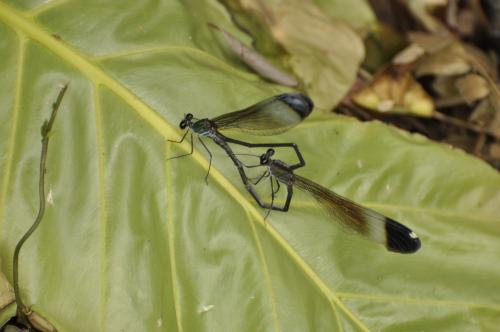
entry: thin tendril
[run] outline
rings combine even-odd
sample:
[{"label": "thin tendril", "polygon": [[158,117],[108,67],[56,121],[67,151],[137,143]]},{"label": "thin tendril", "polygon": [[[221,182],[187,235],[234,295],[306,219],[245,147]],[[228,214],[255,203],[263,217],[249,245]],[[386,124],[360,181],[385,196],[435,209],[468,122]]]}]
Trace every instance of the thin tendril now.
[{"label": "thin tendril", "polygon": [[42,142],[42,146],[39,173],[39,209],[38,214],[33,224],[18,242],[15,248],[13,258],[13,284],[17,308],[17,314],[19,322],[31,327],[26,314],[30,310],[23,303],[19,289],[19,257],[20,251],[25,241],[29,238],[39,225],[44,215],[45,209],[45,191],[44,184],[46,168],[45,167],[47,156],[49,140],[49,135],[56,117],[60,104],[69,84],[65,84],[59,93],[55,103],[53,103],[51,116],[48,121],[45,121],[41,128]]}]

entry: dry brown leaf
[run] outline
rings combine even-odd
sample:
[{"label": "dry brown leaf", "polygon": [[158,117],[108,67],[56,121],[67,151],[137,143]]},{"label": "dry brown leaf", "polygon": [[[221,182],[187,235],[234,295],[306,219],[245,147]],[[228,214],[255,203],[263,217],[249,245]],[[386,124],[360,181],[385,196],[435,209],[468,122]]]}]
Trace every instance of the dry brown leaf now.
[{"label": "dry brown leaf", "polygon": [[435,35],[421,32],[410,32],[408,35],[409,40],[413,43],[415,43],[422,47],[427,53],[436,53],[450,45],[454,40],[447,35],[443,36],[439,35]]},{"label": "dry brown leaf", "polygon": [[490,72],[496,79],[496,68],[491,58],[479,49],[469,44],[460,41],[448,35],[446,36],[442,36],[419,32],[412,32],[407,36],[411,42],[417,44],[424,49],[427,54],[436,54],[451,49],[455,56],[462,56],[465,60],[470,62],[472,66],[486,72]]},{"label": "dry brown leaf", "polygon": [[472,45],[460,41],[450,36],[443,36],[417,32],[411,32],[409,35],[409,40],[423,48],[427,54],[423,59],[418,69],[417,74],[422,75],[426,74],[445,75],[459,75],[464,74],[470,70],[473,69],[484,77],[489,76],[494,82],[496,79],[496,67],[494,61],[481,50]]},{"label": "dry brown leaf", "polygon": [[466,58],[472,65],[476,72],[480,73],[484,77],[490,77],[492,81],[496,82],[497,76],[497,69],[493,60],[481,50],[472,45],[463,43],[464,50],[465,52]]},{"label": "dry brown leaf", "polygon": [[471,65],[467,59],[464,49],[460,43],[455,42],[442,49],[437,52],[429,54],[421,59],[416,69],[415,73],[417,76],[430,75],[443,75],[448,76],[465,74],[471,70]]},{"label": "dry brown leaf", "polygon": [[500,144],[496,143],[497,144],[492,144],[490,147],[489,152],[492,158],[496,159],[500,159]]},{"label": "dry brown leaf", "polygon": [[435,100],[435,104],[438,108],[443,107],[447,107],[469,103],[485,98],[490,93],[489,82],[479,75],[470,73],[463,76],[437,76],[432,85],[433,89],[440,96]]},{"label": "dry brown leaf", "polygon": [[330,111],[342,98],[349,90],[356,77],[359,66],[364,56],[364,46],[358,35],[348,26],[327,16],[316,7],[312,1],[296,0],[288,0],[285,6],[280,0],[259,1],[253,0],[242,0],[243,6],[254,13],[270,30],[276,41],[280,43],[290,56],[289,63],[295,73],[303,82],[308,92],[314,100],[319,109]]},{"label": "dry brown leaf", "polygon": [[458,0],[450,0],[446,9],[446,17],[445,15],[446,22],[448,26],[454,29],[457,29],[459,24],[458,21],[459,10],[458,5]]},{"label": "dry brown leaf", "polygon": [[441,34],[448,33],[448,29],[438,20],[429,13],[435,8],[444,6],[447,4],[447,0],[405,0],[406,4],[409,10],[412,14],[428,31]]},{"label": "dry brown leaf", "polygon": [[425,51],[422,47],[415,43],[413,43],[398,53],[392,60],[393,64],[398,65],[408,64],[413,62],[420,58],[423,54],[424,56]]},{"label": "dry brown leaf", "polygon": [[480,126],[484,128],[488,131],[500,137],[500,119],[499,104],[498,99],[494,94],[490,94],[489,98],[485,99],[478,104],[469,118],[469,121],[476,123]]},{"label": "dry brown leaf", "polygon": [[452,76],[437,76],[432,83],[432,87],[439,97],[444,98],[448,98],[457,96],[458,92],[455,82],[457,78],[458,77]]},{"label": "dry brown leaf", "polygon": [[491,122],[492,118],[494,117],[494,113],[491,106],[491,102],[488,100],[483,100],[476,106],[474,110],[469,117],[469,121],[477,124],[482,127],[486,126],[487,123]]},{"label": "dry brown leaf", "polygon": [[431,98],[414,78],[408,70],[401,69],[393,66],[387,68],[377,75],[372,83],[353,97],[353,101],[360,106],[379,112],[383,112],[406,113],[420,116],[429,117],[433,115],[434,111],[434,106]]},{"label": "dry brown leaf", "polygon": [[465,100],[469,104],[477,100],[482,99],[487,96],[490,92],[487,81],[479,75],[475,74],[469,74],[457,79],[455,83],[457,89],[461,95]]},{"label": "dry brown leaf", "polygon": [[[495,134],[500,137],[500,97],[498,93],[491,93],[488,99],[490,102],[493,115],[492,120],[489,122],[488,127],[489,131],[493,132]],[[498,86],[494,86],[497,90],[495,91],[498,91]]]},{"label": "dry brown leaf", "polygon": [[30,323],[37,329],[43,332],[54,332],[56,331],[55,327],[44,318],[40,315],[34,311],[31,311],[27,316]]}]

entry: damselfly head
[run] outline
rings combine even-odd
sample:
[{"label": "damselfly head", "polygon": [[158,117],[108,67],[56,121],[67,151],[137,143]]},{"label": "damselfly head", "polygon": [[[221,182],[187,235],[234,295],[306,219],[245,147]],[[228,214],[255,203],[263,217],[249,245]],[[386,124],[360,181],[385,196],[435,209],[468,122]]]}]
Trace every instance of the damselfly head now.
[{"label": "damselfly head", "polygon": [[260,163],[261,165],[265,165],[269,163],[270,159],[274,154],[275,153],[274,149],[268,149],[265,153],[260,156]]},{"label": "damselfly head", "polygon": [[181,129],[185,129],[187,127],[191,125],[191,120],[193,119],[193,115],[191,113],[187,113],[185,116],[185,118],[181,121],[179,126]]},{"label": "damselfly head", "polygon": [[314,106],[314,104],[311,99],[307,96],[301,93],[284,93],[277,97],[284,102],[299,114],[302,119],[308,116],[311,112]]}]

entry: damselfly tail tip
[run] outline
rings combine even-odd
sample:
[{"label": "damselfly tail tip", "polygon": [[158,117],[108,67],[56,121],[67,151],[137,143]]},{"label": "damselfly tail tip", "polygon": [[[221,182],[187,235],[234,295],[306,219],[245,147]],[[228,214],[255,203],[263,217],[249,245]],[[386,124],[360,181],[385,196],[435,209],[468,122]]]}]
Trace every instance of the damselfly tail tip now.
[{"label": "damselfly tail tip", "polygon": [[387,248],[388,250],[400,253],[413,253],[419,250],[421,246],[420,238],[415,234],[412,230],[401,224],[391,219],[386,218],[386,234]]},{"label": "damselfly tail tip", "polygon": [[281,95],[278,98],[287,104],[299,114],[303,118],[307,117],[311,112],[314,107],[313,101],[307,96],[301,93],[285,93]]}]

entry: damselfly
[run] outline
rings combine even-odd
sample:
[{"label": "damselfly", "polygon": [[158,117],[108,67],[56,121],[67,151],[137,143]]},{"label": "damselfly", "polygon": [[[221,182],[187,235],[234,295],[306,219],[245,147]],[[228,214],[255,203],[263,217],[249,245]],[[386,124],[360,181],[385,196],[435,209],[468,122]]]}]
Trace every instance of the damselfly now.
[{"label": "damselfly", "polygon": [[300,93],[284,93],[264,100],[245,109],[225,114],[212,119],[197,119],[190,113],[186,114],[184,119],[179,123],[180,129],[187,129],[180,141],[170,141],[176,143],[182,143],[191,130],[190,141],[192,150],[188,153],[169,158],[172,159],[192,155],[194,143],[193,138],[193,133],[197,134],[198,139],[209,155],[209,165],[207,174],[204,180],[208,181],[208,176],[210,171],[212,160],[212,154],[203,141],[201,137],[207,137],[212,139],[217,144],[223,148],[236,165],[245,184],[247,180],[242,165],[236,157],[227,143],[233,143],[248,147],[292,147],[296,152],[297,156],[303,165],[306,165],[295,143],[251,143],[227,137],[218,130],[237,129],[257,135],[271,135],[281,133],[295,126],[311,113],[314,105],[310,98]]},{"label": "damselfly", "polygon": [[[269,179],[271,190],[271,200],[270,204],[257,200],[261,207],[271,210],[288,211],[292,199],[294,186],[310,194],[331,218],[359,234],[373,241],[384,245],[388,250],[401,253],[414,253],[421,247],[420,239],[412,230],[396,221],[385,216],[373,210],[369,209],[343,197],[324,187],[298,175],[293,172],[299,165],[289,165],[280,160],[272,159],[275,151],[269,148],[266,153],[260,155],[260,165],[246,166],[250,167],[265,166],[266,170],[252,185],[256,185],[263,179]],[[282,207],[274,205],[275,196],[280,189],[280,182],[286,186],[287,193],[285,202]]]}]

